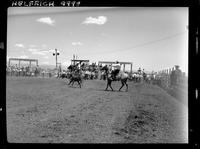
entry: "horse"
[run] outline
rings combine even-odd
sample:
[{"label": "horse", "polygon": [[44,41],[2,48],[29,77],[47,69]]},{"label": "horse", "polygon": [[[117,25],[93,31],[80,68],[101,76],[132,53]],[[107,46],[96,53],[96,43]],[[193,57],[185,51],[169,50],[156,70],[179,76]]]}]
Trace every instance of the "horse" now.
[{"label": "horse", "polygon": [[146,79],[145,81],[147,82],[145,83],[152,84],[154,80],[154,75],[152,74],[147,74]]},{"label": "horse", "polygon": [[67,78],[67,73],[61,73],[59,76],[59,78],[63,78],[61,79]]},{"label": "horse", "polygon": [[84,79],[86,80],[90,79],[91,75],[91,72],[87,70],[84,72]]},{"label": "horse", "polygon": [[67,71],[63,70],[65,71],[60,72],[60,75],[59,73],[58,78],[63,78],[61,79],[68,78],[69,78],[69,70]]},{"label": "horse", "polygon": [[68,84],[69,86],[72,82],[72,87],[75,81],[76,82],[78,83],[80,88],[81,88],[82,80],[82,76],[80,72],[72,72],[69,78],[69,83]]},{"label": "horse", "polygon": [[119,89],[120,92],[122,88],[125,84],[126,86],[126,91],[128,91],[128,86],[127,81],[129,77],[130,76],[126,73],[122,71],[119,71],[119,73],[116,77],[116,79],[114,79],[112,74],[109,73],[107,77],[107,85],[105,90],[106,92],[109,86],[112,90],[113,91],[114,91],[111,85],[112,83],[112,81],[117,81],[115,80],[121,81],[121,85],[122,84],[120,88]]},{"label": "horse", "polygon": [[[134,79],[133,79],[135,83],[141,83],[143,79],[143,75],[138,73],[135,73],[134,75]],[[133,75],[132,74],[132,76],[133,76]]]}]

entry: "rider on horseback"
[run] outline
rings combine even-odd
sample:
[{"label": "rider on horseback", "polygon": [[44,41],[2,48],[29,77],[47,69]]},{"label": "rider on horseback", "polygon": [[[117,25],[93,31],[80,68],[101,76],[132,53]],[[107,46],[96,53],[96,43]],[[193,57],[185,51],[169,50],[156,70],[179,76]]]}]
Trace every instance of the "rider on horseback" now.
[{"label": "rider on horseback", "polygon": [[141,68],[138,69],[138,74],[142,74]]},{"label": "rider on horseback", "polygon": [[116,60],[115,64],[111,65],[113,66],[113,71],[112,69],[111,75],[114,81],[115,79],[116,81],[116,76],[119,74],[121,66],[119,62],[117,61]]}]

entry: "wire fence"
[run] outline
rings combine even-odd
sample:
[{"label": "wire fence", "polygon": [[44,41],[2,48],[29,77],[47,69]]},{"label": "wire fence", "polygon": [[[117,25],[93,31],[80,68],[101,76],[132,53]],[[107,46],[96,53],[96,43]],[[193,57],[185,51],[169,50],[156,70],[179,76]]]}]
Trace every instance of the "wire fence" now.
[{"label": "wire fence", "polygon": [[187,85],[187,77],[184,72],[181,72],[181,70],[174,70],[174,68],[169,68],[171,69],[167,69],[157,72],[156,75],[155,80],[157,80],[157,84],[162,87],[165,88],[171,88],[180,86],[181,87],[186,87]]},{"label": "wire fence", "polygon": [[174,68],[166,69],[156,72],[155,80],[154,83],[159,86],[165,90],[171,95],[184,102],[185,103],[187,103],[188,89],[188,78],[185,73],[186,72],[182,72],[177,66]]}]

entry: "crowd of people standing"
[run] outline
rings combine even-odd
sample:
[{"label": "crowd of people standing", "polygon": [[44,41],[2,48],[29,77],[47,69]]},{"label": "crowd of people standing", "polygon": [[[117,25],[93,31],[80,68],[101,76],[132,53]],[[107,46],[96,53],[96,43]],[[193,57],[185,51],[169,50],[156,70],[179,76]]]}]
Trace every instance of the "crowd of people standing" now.
[{"label": "crowd of people standing", "polygon": [[[57,70],[48,71],[39,67],[39,65],[33,66],[32,67],[28,66],[23,66],[19,67],[16,63],[16,65],[12,65],[6,66],[6,74],[7,76],[11,76],[38,77],[38,76],[43,77],[50,77],[55,76],[59,77],[64,73],[66,74],[75,70],[79,70],[83,73],[84,77],[84,79],[95,79],[106,80],[108,73],[114,76],[115,78],[121,69],[121,65],[117,60],[114,64],[110,65],[106,65],[102,66],[103,65],[98,65],[95,63],[89,64],[91,65],[84,63],[76,63],[78,64],[68,66],[67,69],[61,69],[61,67]],[[130,73],[126,72],[130,75],[130,80],[132,80],[136,82],[140,82],[144,81],[147,82],[151,82],[149,81],[159,84],[161,84],[163,81],[165,85],[166,84],[175,85],[181,82],[183,82],[183,74],[179,68],[179,66],[175,66],[175,69],[169,73],[160,73],[154,72],[148,73],[143,69],[139,68],[137,71]]]},{"label": "crowd of people standing", "polygon": [[38,65],[34,67],[27,66],[23,66],[19,67],[17,64],[15,65],[6,66],[6,75],[9,76],[38,76],[40,74],[41,70],[41,69]]}]

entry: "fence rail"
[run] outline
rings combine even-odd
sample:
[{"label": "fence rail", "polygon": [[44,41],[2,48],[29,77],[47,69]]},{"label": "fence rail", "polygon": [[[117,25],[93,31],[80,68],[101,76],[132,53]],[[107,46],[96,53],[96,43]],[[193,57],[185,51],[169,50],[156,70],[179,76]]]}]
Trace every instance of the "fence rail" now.
[{"label": "fence rail", "polygon": [[47,78],[51,78],[51,77],[56,75],[56,73],[52,72],[33,72],[19,71],[6,71],[6,76],[10,76],[23,77],[40,77]]}]

